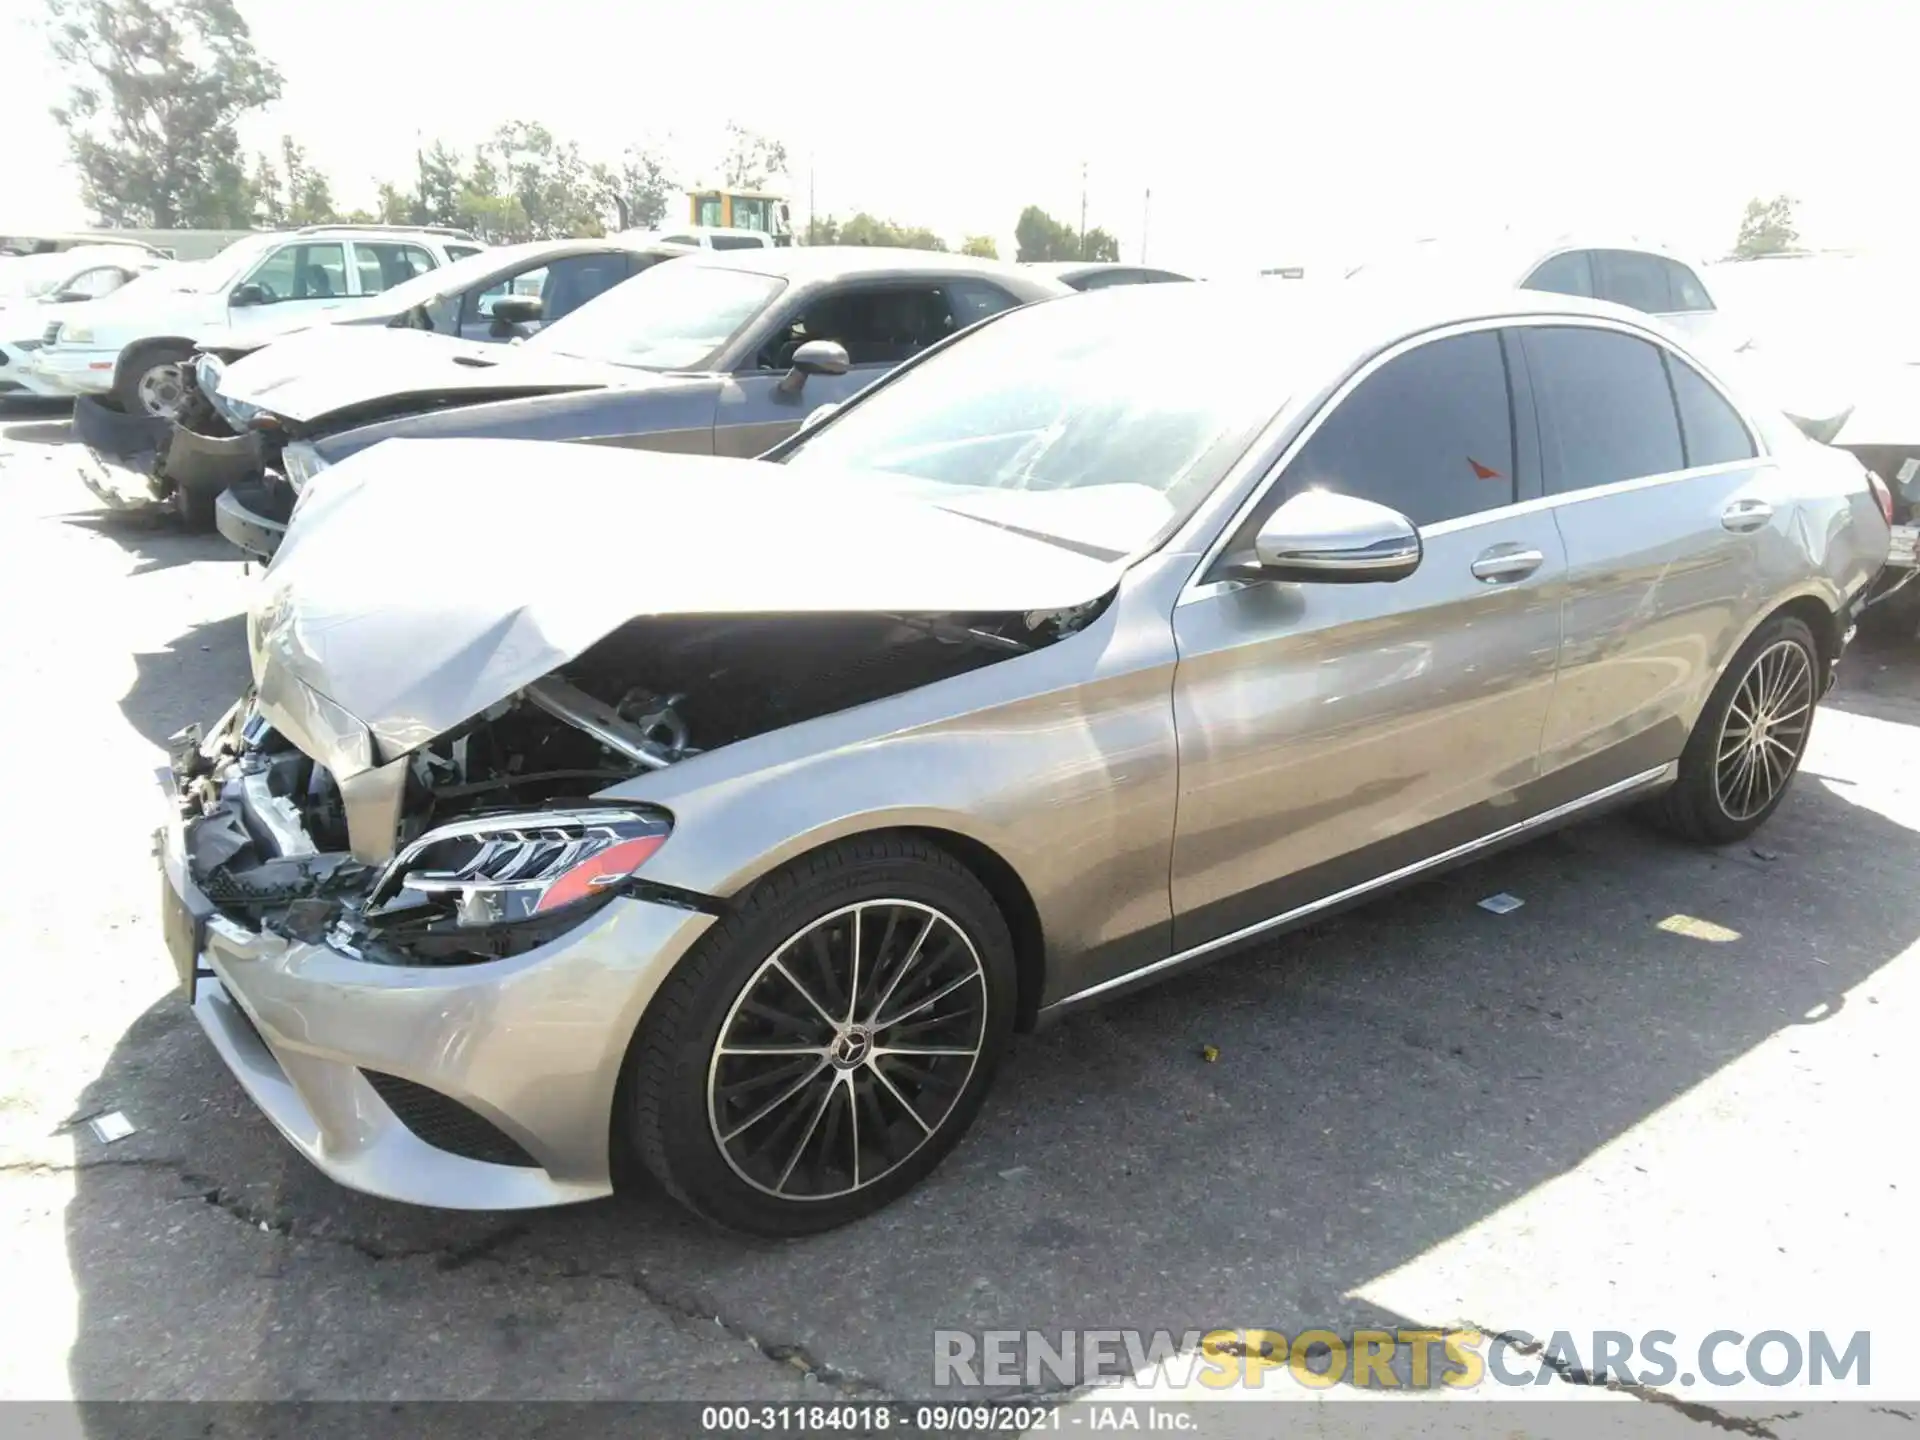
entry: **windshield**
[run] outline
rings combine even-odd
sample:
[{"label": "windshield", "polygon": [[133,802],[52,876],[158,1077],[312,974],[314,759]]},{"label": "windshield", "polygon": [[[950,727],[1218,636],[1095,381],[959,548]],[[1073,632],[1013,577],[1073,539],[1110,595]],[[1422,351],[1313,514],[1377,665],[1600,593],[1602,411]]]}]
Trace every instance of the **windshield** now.
[{"label": "windshield", "polygon": [[712,364],[721,349],[759,314],[785,287],[784,279],[675,259],[652,267],[546,327],[524,343],[526,348],[659,371],[700,369]]},{"label": "windshield", "polygon": [[1278,365],[1204,365],[1192,357],[1235,353],[1248,325],[1244,305],[1191,298],[1181,287],[1122,287],[1111,291],[1044,303],[1005,315],[903,374],[800,443],[785,459],[794,469],[880,472],[880,483],[954,509],[1118,558],[1145,548],[1210,493],[1289,393]]},{"label": "windshield", "polygon": [[177,277],[173,288],[205,294],[219,293],[231,289],[252,266],[282,237],[275,234],[264,234],[236,240],[207,260],[196,262],[194,271]]}]

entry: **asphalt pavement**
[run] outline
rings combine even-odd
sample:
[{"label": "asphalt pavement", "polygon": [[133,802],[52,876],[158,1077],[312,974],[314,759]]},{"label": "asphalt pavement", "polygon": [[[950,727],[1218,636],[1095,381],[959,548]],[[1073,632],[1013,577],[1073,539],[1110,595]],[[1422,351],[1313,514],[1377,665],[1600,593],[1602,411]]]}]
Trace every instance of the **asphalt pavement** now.
[{"label": "asphalt pavement", "polygon": [[[0,1288],[0,1399],[909,1399],[934,1394],[935,1331],[1266,1328],[1281,1332],[1464,1325],[1489,1333],[1870,1331],[1869,1386],[1595,1387],[1577,1369],[1499,1398],[1601,1400],[1633,1427],[1791,1435],[1827,1428],[1824,1401],[1855,1399],[1843,1433],[1920,1433],[1913,1096],[1919,1092],[1920,644],[1895,638],[1855,647],[1789,802],[1752,843],[1711,851],[1683,847],[1618,818],[1569,829],[1021,1040],[975,1132],[921,1190],[872,1220],[809,1241],[769,1245],[711,1232],[655,1195],[514,1216],[415,1210],[343,1191],[310,1168],[255,1111],[182,1008],[158,934],[152,838],[165,736],[222,710],[246,680],[239,614],[253,576],[219,538],[100,508],[75,476],[59,414],[0,410],[0,754],[6,762],[0,917]],[[1315,1434],[1353,1424],[1323,1390],[1269,1384],[1313,1405]],[[106,1144],[82,1121],[112,1112],[136,1128]],[[1475,902],[1502,891],[1525,904],[1495,915]],[[1141,1394],[1171,1382],[1164,1366],[1131,1382]]]}]

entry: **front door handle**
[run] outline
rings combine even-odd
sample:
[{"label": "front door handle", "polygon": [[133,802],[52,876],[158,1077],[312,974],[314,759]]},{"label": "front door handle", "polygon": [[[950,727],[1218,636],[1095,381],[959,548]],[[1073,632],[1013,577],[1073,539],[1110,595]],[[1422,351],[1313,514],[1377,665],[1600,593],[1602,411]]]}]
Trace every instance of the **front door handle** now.
[{"label": "front door handle", "polygon": [[1491,547],[1472,562],[1470,571],[1476,578],[1489,583],[1499,583],[1520,579],[1532,573],[1544,563],[1544,554],[1538,550],[1509,544]]},{"label": "front door handle", "polygon": [[1774,511],[1771,504],[1765,500],[1749,497],[1733,500],[1723,511],[1721,521],[1723,527],[1736,533],[1753,531],[1762,528],[1772,520]]}]

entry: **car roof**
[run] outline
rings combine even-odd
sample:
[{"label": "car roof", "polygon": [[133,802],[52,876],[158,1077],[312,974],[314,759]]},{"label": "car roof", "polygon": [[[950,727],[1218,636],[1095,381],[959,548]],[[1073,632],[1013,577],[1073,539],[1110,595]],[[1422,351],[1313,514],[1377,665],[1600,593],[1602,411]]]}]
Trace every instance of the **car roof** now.
[{"label": "car roof", "polygon": [[1134,262],[1074,261],[1035,261],[1031,262],[1019,262],[1023,268],[1064,279],[1114,271],[1140,272],[1154,274],[1172,274],[1179,273]]},{"label": "car roof", "polygon": [[687,263],[710,268],[725,268],[784,278],[795,283],[821,283],[855,277],[890,278],[931,274],[974,275],[1028,288],[1030,298],[1075,293],[1067,286],[1028,267],[947,252],[876,246],[799,246],[700,252]]},{"label": "car roof", "polygon": [[[1686,350],[1685,342],[1649,315],[1605,301],[1491,285],[1432,286],[1404,289],[1331,284],[1312,286],[1271,276],[1183,285],[1116,286],[1078,294],[1072,307],[1089,317],[1120,314],[1146,328],[1164,329],[1166,342],[1176,349],[1189,321],[1194,339],[1226,333],[1296,338],[1307,370],[1344,373],[1368,356],[1413,336],[1450,326],[1543,316],[1624,325]],[[1214,357],[1197,355],[1202,364]]]},{"label": "car roof", "polygon": [[1455,267],[1464,275],[1492,276],[1512,272],[1516,286],[1535,266],[1556,255],[1577,250],[1627,250],[1660,256],[1697,269],[1701,262],[1655,240],[1619,232],[1521,230],[1482,235],[1467,234],[1425,238],[1371,256],[1343,272],[1348,279],[1368,273],[1384,275],[1406,268]]}]

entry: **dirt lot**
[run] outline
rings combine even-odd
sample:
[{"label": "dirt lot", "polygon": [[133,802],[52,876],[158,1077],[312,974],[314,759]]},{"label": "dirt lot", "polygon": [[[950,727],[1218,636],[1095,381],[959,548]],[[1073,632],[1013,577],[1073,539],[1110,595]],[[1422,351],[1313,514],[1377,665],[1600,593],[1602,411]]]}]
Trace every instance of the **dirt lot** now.
[{"label": "dirt lot", "polygon": [[[1871,1331],[1871,1422],[1909,1435],[1920,1389],[1920,1324],[1913,1319],[1920,1021],[1920,645],[1855,648],[1790,801],[1752,846],[1690,851],[1617,819],[1570,830],[1022,1041],[977,1132],[924,1189],[873,1221],[805,1243],[763,1246],[709,1233],[654,1197],[510,1217],[410,1210],[337,1189],[282,1143],[225,1072],[174,994],[157,930],[151,838],[164,736],[222,709],[245,680],[239,613],[250,579],[223,543],[101,511],[72,473],[61,416],[0,412],[0,593],[10,632],[0,651],[0,752],[10,764],[0,867],[13,886],[0,918],[8,1003],[0,1009],[0,1284],[11,1297],[0,1354],[0,1397],[822,1397],[929,1393],[935,1328],[1351,1329],[1416,1323],[1549,1332]],[[1799,1386],[1612,1396],[1550,1377],[1551,1394],[1603,1396],[1678,1433],[1765,1413],[1746,1433],[1803,1434],[1825,1394]],[[138,1130],[108,1146],[75,1120],[120,1111]],[[1526,903],[1501,917],[1474,903],[1502,890]]]}]

